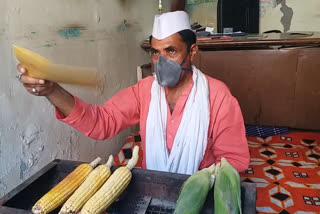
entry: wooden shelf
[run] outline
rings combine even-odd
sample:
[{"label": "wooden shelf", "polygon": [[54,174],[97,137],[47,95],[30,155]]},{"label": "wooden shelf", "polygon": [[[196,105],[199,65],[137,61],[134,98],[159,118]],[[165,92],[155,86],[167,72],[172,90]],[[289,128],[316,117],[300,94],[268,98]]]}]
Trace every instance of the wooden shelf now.
[{"label": "wooden shelf", "polygon": [[[263,48],[264,49],[273,48],[272,46],[296,47],[313,46],[320,46],[320,33],[314,33],[314,32],[308,36],[304,36],[300,34],[292,34],[288,33],[278,34],[273,33],[271,34],[266,34],[255,37],[250,36],[248,37],[234,37],[230,39],[212,39],[197,41],[198,46],[200,50],[204,50],[227,49],[259,49]],[[140,46],[147,51],[150,47],[149,41],[145,40]]]}]

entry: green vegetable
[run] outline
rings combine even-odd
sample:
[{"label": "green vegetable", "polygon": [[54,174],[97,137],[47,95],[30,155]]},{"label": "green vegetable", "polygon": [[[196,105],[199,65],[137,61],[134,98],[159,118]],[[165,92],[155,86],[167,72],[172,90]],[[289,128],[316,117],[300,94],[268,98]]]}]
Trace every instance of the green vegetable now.
[{"label": "green vegetable", "polygon": [[209,191],[213,185],[214,179],[215,163],[209,167],[196,172],[187,179],[184,183],[181,189],[179,197],[177,201],[176,206],[174,213],[177,214],[196,214],[200,213],[205,202]]},{"label": "green vegetable", "polygon": [[221,158],[221,164],[216,166],[216,178],[214,188],[214,213],[219,214],[242,214],[241,207],[241,199],[240,178],[239,173],[231,166],[225,158]]}]

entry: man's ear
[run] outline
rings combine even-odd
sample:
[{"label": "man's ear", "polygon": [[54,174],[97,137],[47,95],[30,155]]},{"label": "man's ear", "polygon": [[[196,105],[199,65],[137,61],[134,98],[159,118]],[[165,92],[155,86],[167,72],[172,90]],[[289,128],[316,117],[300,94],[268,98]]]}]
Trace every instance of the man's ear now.
[{"label": "man's ear", "polygon": [[190,50],[190,58],[192,62],[194,58],[198,51],[198,45],[195,43],[191,45]]}]

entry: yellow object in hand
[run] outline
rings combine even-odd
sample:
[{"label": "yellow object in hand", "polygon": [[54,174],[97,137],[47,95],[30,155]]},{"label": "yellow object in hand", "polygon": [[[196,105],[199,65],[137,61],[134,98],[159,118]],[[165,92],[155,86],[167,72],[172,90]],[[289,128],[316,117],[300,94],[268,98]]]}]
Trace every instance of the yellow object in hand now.
[{"label": "yellow object in hand", "polygon": [[27,75],[35,78],[47,80],[55,82],[74,84],[85,85],[97,85],[97,73],[96,69],[92,68],[77,67],[73,66],[53,64],[47,59],[31,51],[16,45],[13,46],[15,57],[20,61],[21,65],[27,69]]}]

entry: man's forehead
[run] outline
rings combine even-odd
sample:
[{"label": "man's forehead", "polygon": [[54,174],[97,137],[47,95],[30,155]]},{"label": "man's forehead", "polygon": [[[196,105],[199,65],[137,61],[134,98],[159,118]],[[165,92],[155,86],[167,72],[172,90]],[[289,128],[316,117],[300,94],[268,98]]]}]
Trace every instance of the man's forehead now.
[{"label": "man's forehead", "polygon": [[170,46],[175,47],[183,46],[184,44],[181,37],[178,33],[176,33],[164,39],[160,40],[157,39],[152,37],[151,44],[151,48],[158,49],[162,49],[166,48]]}]

